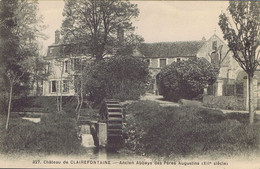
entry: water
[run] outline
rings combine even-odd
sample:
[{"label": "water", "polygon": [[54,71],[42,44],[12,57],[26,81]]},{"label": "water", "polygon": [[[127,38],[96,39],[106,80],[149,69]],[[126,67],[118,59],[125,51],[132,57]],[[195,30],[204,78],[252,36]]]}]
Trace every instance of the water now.
[{"label": "water", "polygon": [[88,125],[81,125],[80,133],[82,137],[82,145],[87,148],[93,148],[95,147],[93,138],[90,131],[90,126]]},{"label": "water", "polygon": [[40,122],[40,118],[32,118],[26,117],[22,117],[22,119],[31,121],[35,123],[39,123]]}]

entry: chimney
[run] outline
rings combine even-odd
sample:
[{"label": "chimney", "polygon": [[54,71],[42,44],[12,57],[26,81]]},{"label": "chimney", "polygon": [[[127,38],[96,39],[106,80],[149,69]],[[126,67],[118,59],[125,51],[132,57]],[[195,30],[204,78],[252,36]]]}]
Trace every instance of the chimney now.
[{"label": "chimney", "polygon": [[55,32],[55,44],[58,44],[60,41],[60,32],[61,31],[57,30]]}]

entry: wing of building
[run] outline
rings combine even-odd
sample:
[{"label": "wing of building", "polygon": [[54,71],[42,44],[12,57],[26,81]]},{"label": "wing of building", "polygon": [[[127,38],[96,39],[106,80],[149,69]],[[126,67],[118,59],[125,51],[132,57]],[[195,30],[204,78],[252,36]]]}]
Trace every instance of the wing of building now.
[{"label": "wing of building", "polygon": [[77,90],[76,80],[80,76],[81,72],[82,66],[91,60],[91,56],[83,54],[82,49],[84,44],[64,44],[62,39],[60,37],[60,32],[57,30],[55,33],[55,41],[52,45],[48,46],[47,56],[44,59],[46,63],[46,70],[49,74],[47,80],[43,81],[43,96],[55,96],[60,95],[67,96],[71,96],[75,95]]},{"label": "wing of building", "polygon": [[[149,64],[150,71],[153,78],[152,83],[153,87],[151,92],[157,93],[156,76],[160,71],[163,67],[174,62],[179,62],[190,58],[197,57],[203,57],[207,59],[211,64],[219,64],[220,68],[220,72],[216,83],[208,87],[207,92],[208,95],[219,96],[235,96],[240,98],[245,106],[246,107],[248,95],[247,75],[238,64],[232,56],[226,43],[221,40],[215,33],[214,35],[207,40],[204,38],[199,41],[192,41],[172,42],[150,43],[143,44],[139,49],[134,52],[135,56],[144,58]],[[260,110],[260,72],[258,69],[255,73],[254,82],[254,97],[257,98],[255,103]]]}]

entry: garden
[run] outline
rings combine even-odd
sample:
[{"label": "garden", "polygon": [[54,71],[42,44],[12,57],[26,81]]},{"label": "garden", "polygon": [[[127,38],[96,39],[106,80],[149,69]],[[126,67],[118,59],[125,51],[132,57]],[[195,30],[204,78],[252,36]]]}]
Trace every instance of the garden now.
[{"label": "garden", "polygon": [[[170,107],[163,107],[153,101],[135,101],[124,106],[126,114],[126,121],[124,131],[127,135],[123,149],[139,155],[167,157],[171,158],[180,157],[205,155],[214,155],[218,154],[225,157],[246,153],[259,153],[260,137],[259,129],[260,127],[260,117],[256,115],[256,121],[253,125],[249,125],[248,118],[248,114],[234,113],[225,114],[218,110],[202,108],[192,106]],[[4,153],[21,152],[32,153],[30,152],[65,154],[79,154],[83,153],[81,143],[81,139],[79,136],[79,129],[74,118],[65,113],[51,113],[41,117],[41,122],[35,123],[16,117],[12,119],[7,133],[4,128],[5,122],[5,116],[1,115],[1,151]]]},{"label": "garden", "polygon": [[[144,94],[145,90],[145,85],[149,78],[147,64],[137,59],[129,57],[123,57],[119,58],[115,58],[90,65],[85,71],[87,75],[84,83],[92,81],[84,87],[84,92],[90,92],[88,100],[90,104],[83,103],[81,113],[90,118],[98,121],[98,111],[101,101],[109,96],[123,101],[128,100],[133,100],[124,105],[125,119],[124,132],[127,135],[123,149],[139,155],[167,157],[173,158],[208,154],[221,154],[221,156],[227,156],[239,154],[246,152],[255,152],[259,153],[260,137],[259,131],[260,123],[260,119],[259,115],[256,116],[254,124],[249,125],[248,114],[234,113],[225,114],[221,111],[209,108],[204,108],[190,104],[184,104],[177,107],[162,107],[159,103],[152,101],[146,101],[138,100],[140,96]],[[84,153],[81,143],[75,110],[77,106],[77,99],[74,97],[63,97],[62,101],[63,111],[57,111],[56,97],[51,97],[29,97],[14,99],[12,106],[13,111],[22,111],[18,108],[32,107],[39,108],[46,110],[45,114],[41,116],[41,122],[35,123],[21,119],[21,115],[12,113],[8,130],[5,130],[5,115],[1,115],[1,136],[0,140],[1,146],[1,151],[5,153],[16,152],[28,152],[74,154]],[[159,77],[161,84],[161,89],[166,99],[177,101],[183,98],[188,99],[198,99],[204,87],[209,83],[213,83],[215,79],[215,71],[206,60],[202,59],[184,62],[180,64],[173,64],[167,67],[160,73]],[[200,65],[188,71],[184,71],[188,66],[184,64],[195,64]],[[185,90],[179,87],[186,83]],[[127,77],[123,78],[129,72],[134,72]],[[173,78],[178,79],[172,82]],[[206,78],[196,78],[202,76]],[[134,67],[140,68],[133,70]],[[200,79],[196,81],[193,79]],[[93,106],[92,110],[89,108]]]},{"label": "garden", "polygon": [[126,147],[137,153],[149,155],[156,155],[166,157],[174,157],[179,156],[183,157],[188,155],[217,154],[224,156],[230,156],[248,152],[259,152],[260,138],[259,130],[260,126],[259,115],[256,117],[256,121],[253,125],[249,125],[248,114],[234,113],[225,114],[218,110],[203,108],[192,106],[170,107],[162,107],[158,103],[151,101],[139,101],[128,105],[125,108],[127,114],[126,127],[126,131],[129,137],[126,141]]}]

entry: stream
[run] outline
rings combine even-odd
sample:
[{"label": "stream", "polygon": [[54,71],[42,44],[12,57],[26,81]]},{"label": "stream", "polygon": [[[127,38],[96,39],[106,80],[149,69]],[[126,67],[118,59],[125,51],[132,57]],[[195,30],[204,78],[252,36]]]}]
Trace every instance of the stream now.
[{"label": "stream", "polygon": [[[82,145],[86,151],[86,154],[84,154],[92,159],[104,160],[121,159],[129,159],[130,156],[136,156],[132,154],[132,155],[127,152],[121,152],[123,151],[116,152],[112,152],[108,151],[104,148],[97,148],[94,144],[93,136],[92,135],[90,129],[90,125],[88,124],[84,124],[86,125],[80,125],[80,134],[82,138]],[[28,120],[34,122],[34,123],[38,123],[40,122],[40,118],[23,117],[22,119]]]}]

